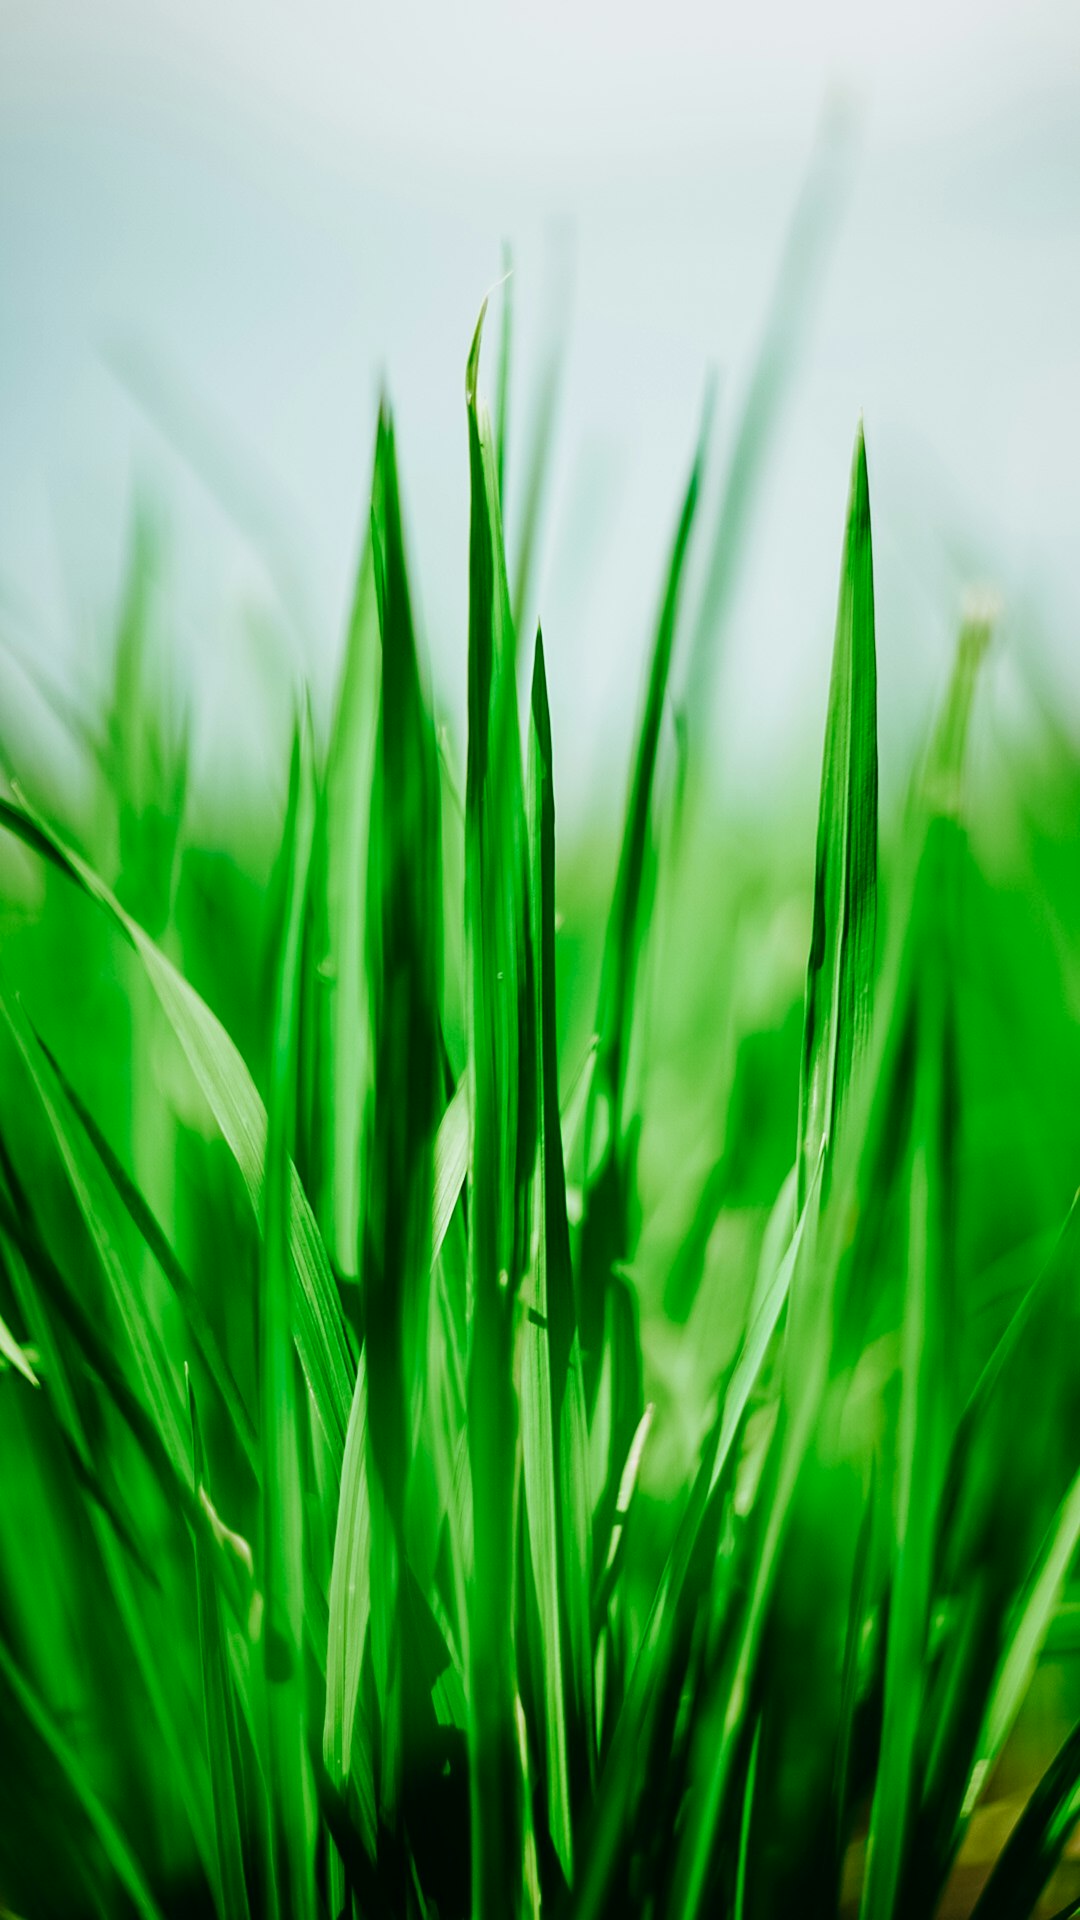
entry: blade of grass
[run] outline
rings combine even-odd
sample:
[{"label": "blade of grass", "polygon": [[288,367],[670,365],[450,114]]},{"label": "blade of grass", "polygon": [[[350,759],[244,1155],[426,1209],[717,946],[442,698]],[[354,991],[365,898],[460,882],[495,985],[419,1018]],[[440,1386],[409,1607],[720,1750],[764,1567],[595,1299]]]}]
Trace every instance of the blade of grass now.
[{"label": "blade of grass", "polygon": [[542,638],[538,632],[533,677],[529,755],[531,878],[531,934],[535,976],[539,1131],[535,1199],[534,1260],[525,1299],[527,1315],[522,1332],[521,1410],[525,1506],[540,1628],[548,1809],[551,1836],[567,1883],[572,1885],[574,1812],[583,1802],[594,1772],[587,1435],[574,1294],[558,1096],[555,991],[555,831],[551,736]]},{"label": "blade of grass", "polygon": [[410,1617],[407,1601],[406,1502],[419,1429],[431,1288],[434,1146],[442,1097],[440,997],[442,963],[440,782],[435,734],[422,683],[408,585],[393,425],[385,406],[380,417],[372,523],[382,650],[382,686],[369,859],[368,969],[372,1006],[373,1082],[366,1143],[362,1276],[366,1334],[368,1493],[371,1522],[371,1637],[381,1709],[380,1812],[389,1832],[397,1836],[409,1739]]},{"label": "blade of grass", "polygon": [[317,953],[315,967],[317,1003],[316,1075],[319,1092],[311,1150],[318,1217],[337,1271],[350,1278],[357,1275],[360,1242],[361,1134],[365,1093],[370,1071],[369,1015],[364,957],[365,885],[379,704],[380,644],[374,557],[369,513],[361,552],[332,727],[318,826],[324,886],[315,902]]},{"label": "blade of grass", "polygon": [[469,1202],[469,1253],[472,1312],[467,1388],[468,1439],[473,1491],[474,1566],[469,1627],[470,1755],[473,1920],[508,1920],[522,1909],[525,1867],[525,1817],[513,1633],[518,1417],[513,1375],[516,1291],[529,1259],[528,1214],[534,1140],[530,1103],[532,984],[527,976],[523,788],[514,673],[515,646],[507,587],[492,430],[476,394],[483,310],[467,362],[466,387],[470,467],[469,680],[466,804],[466,933],[471,1142]]},{"label": "blade of grass", "polygon": [[813,926],[807,972],[800,1089],[797,1204],[802,1207],[823,1144],[827,1153],[822,1192],[828,1192],[828,1151],[838,1127],[851,1079],[869,1037],[873,1007],[877,907],[878,802],[875,632],[870,508],[864,437],[860,422],[854,451],[823,759],[815,873]]},{"label": "blade of grass", "polygon": [[307,1752],[304,1663],[305,1587],[303,1436],[293,1333],[293,1312],[297,1297],[292,1284],[292,1134],[295,1124],[298,1058],[299,981],[314,830],[314,788],[306,726],[298,732],[294,746],[284,845],[285,907],[276,981],[266,1153],[261,1273],[260,1408],[264,1608],[261,1638],[267,1693],[272,1824],[268,1866],[276,1896],[286,1920],[311,1920],[317,1910],[314,1876],[315,1798]]}]

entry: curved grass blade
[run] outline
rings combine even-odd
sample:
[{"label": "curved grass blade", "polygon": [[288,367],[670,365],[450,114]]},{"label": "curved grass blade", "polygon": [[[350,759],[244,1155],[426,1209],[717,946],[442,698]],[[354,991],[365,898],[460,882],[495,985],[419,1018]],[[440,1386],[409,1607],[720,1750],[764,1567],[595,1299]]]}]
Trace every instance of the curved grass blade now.
[{"label": "curved grass blade", "polygon": [[254,1466],[259,1452],[254,1423],[196,1289],[189,1278],[148,1202],[113,1150],[94,1117],[72,1085],[50,1048],[34,1030],[38,1043],[128,1215],[179,1300],[197,1350],[219,1394],[250,1465]]},{"label": "curved grass blade", "polygon": [[[211,1010],[138,924],[128,915],[98,876],[36,815],[0,797],[0,823],[58,869],[103,910],[137,954],[236,1161],[257,1217],[262,1214],[267,1129],[266,1112],[238,1050]],[[290,1247],[295,1276],[295,1338],[316,1413],[326,1434],[335,1463],[341,1459],[351,1402],[354,1365],[325,1250],[294,1168],[290,1175]]]},{"label": "curved grass blade", "polygon": [[[76,1135],[64,1111],[62,1094],[52,1069],[18,1002],[10,1003],[0,991],[0,1011],[29,1076],[127,1342],[141,1390],[139,1398],[124,1384],[128,1399],[139,1404],[144,1431],[151,1430],[177,1478],[187,1479],[190,1463],[177,1382],[167,1360],[159,1332],[150,1319],[143,1298],[120,1257],[114,1233],[110,1232],[103,1191],[95,1192]],[[108,1371],[118,1378],[121,1370],[114,1364]],[[81,1314],[89,1329],[88,1316]]]}]

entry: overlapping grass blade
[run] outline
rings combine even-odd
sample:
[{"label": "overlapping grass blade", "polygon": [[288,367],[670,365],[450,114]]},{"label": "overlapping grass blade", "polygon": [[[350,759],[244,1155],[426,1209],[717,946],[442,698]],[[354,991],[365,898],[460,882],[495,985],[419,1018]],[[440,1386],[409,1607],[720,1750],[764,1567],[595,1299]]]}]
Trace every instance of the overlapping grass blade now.
[{"label": "overlapping grass blade", "polygon": [[[266,1112],[238,1050],[214,1014],[141,927],[128,915],[98,876],[36,815],[0,797],[0,823],[58,869],[102,909],[137,954],[236,1161],[256,1213],[261,1217],[267,1132]],[[295,1338],[315,1409],[331,1447],[331,1458],[341,1460],[351,1401],[354,1364],[326,1253],[295,1169],[290,1174],[290,1245],[296,1285]]]},{"label": "overlapping grass blade", "polygon": [[147,1200],[126,1169],[47,1045],[38,1037],[38,1044],[128,1215],[181,1304],[192,1339],[228,1413],[238,1440],[252,1466],[258,1453],[255,1426],[234,1375],[206,1313],[199,1292],[189,1278]]}]

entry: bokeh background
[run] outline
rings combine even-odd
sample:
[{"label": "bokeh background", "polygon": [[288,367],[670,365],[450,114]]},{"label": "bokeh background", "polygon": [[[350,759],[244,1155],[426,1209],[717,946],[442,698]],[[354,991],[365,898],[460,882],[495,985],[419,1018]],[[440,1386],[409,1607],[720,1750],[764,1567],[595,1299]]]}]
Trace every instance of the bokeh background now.
[{"label": "bokeh background", "polygon": [[[379,380],[393,395],[423,626],[447,719],[460,728],[464,676],[466,469],[463,362],[477,307],[513,245],[515,354],[508,497],[512,519],[529,423],[556,363],[552,476],[533,596],[545,621],[563,818],[618,814],[645,644],[708,369],[720,385],[713,481],[720,480],[797,202],[824,121],[841,122],[827,230],[793,322],[798,344],[727,622],[714,692],[712,764],[732,804],[768,809],[777,794],[811,820],[851,439],[859,410],[865,415],[875,516],[884,778],[896,782],[946,673],[962,590],[976,580],[1001,591],[1012,660],[1037,671],[1065,717],[1080,716],[1080,569],[1075,452],[1080,436],[1080,12],[1067,0],[923,0],[890,10],[844,0],[740,6],[630,0],[295,5],[214,0],[4,0],[0,10],[0,630],[92,699],[124,574],[135,498],[150,500],[168,531],[160,582],[204,771],[259,770],[269,733],[258,657],[284,647],[324,694],[337,659],[360,530]],[[48,723],[7,661],[2,693],[28,730]]]}]

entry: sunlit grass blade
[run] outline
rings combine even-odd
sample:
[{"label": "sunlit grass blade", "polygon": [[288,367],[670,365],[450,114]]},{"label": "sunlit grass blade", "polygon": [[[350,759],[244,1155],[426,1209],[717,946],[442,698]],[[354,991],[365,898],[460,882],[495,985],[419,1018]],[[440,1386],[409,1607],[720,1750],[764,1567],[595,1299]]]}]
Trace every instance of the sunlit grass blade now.
[{"label": "sunlit grass blade", "polygon": [[525,1508],[539,1626],[548,1811],[552,1839],[567,1883],[573,1883],[574,1807],[581,1808],[594,1770],[587,1431],[571,1259],[558,1094],[555,995],[555,824],[550,725],[542,638],[538,633],[533,676],[529,754],[531,936],[536,998],[538,1133],[533,1263],[524,1293],[526,1317],[522,1332],[521,1405]]},{"label": "sunlit grass blade", "polygon": [[191,1468],[178,1379],[168,1361],[159,1329],[154,1324],[140,1291],[119,1254],[115,1232],[110,1230],[103,1186],[96,1187],[75,1127],[65,1110],[64,1097],[52,1069],[19,1004],[0,995],[0,1010],[32,1083],[105,1283],[115,1312],[123,1331],[153,1431],[177,1476],[187,1477]]},{"label": "sunlit grass blade", "polygon": [[299,731],[294,748],[285,841],[285,910],[280,942],[274,1009],[260,1284],[260,1422],[264,1608],[261,1637],[267,1693],[271,1793],[270,1877],[284,1920],[308,1920],[317,1912],[314,1873],[315,1803],[307,1751],[306,1678],[304,1668],[305,1572],[303,1451],[305,1438],[294,1344],[291,1227],[292,1138],[296,1116],[299,986],[314,826],[314,787],[307,727]]},{"label": "sunlit grass blade", "polygon": [[90,1110],[81,1099],[50,1049],[38,1036],[40,1047],[127,1213],[180,1302],[198,1353],[223,1402],[244,1452],[253,1466],[257,1456],[257,1438],[254,1423],[195,1286],[187,1275],[151,1207],[109,1143]]},{"label": "sunlit grass blade", "polygon": [[318,1218],[337,1272],[355,1278],[359,1260],[362,1116],[369,1072],[369,1017],[364,946],[366,876],[379,701],[380,641],[370,514],[364,531],[320,801],[319,831],[323,886],[313,902],[316,1112],[312,1117],[308,1147]]},{"label": "sunlit grass blade", "polygon": [[23,1347],[11,1331],[5,1320],[0,1315],[0,1362],[14,1369],[32,1386],[38,1386],[38,1379]]},{"label": "sunlit grass blade", "polygon": [[529,1258],[529,1201],[535,1140],[532,984],[527,971],[523,782],[514,672],[515,648],[506,577],[492,429],[476,395],[483,312],[469,354],[466,379],[470,469],[469,678],[466,814],[466,932],[471,1141],[469,1200],[469,1253],[472,1312],[467,1387],[469,1452],[473,1493],[474,1565],[469,1626],[470,1755],[472,1827],[472,1899],[474,1920],[506,1920],[521,1910],[525,1856],[524,1805],[513,1634],[518,1415],[514,1381],[516,1295]]},{"label": "sunlit grass blade", "polygon": [[799,1112],[798,1204],[803,1205],[823,1143],[827,1154],[839,1124],[850,1081],[870,1034],[876,961],[878,822],[875,623],[870,510],[864,437],[860,423],[855,443],[826,728],[819,812],[811,944],[807,972]]}]

